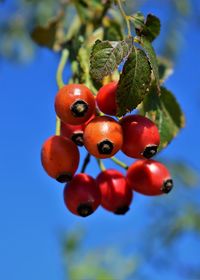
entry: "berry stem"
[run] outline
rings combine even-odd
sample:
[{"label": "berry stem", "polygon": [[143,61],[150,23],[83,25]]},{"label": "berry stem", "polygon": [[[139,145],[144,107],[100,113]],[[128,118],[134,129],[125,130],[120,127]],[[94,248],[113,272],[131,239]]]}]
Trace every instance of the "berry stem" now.
[{"label": "berry stem", "polygon": [[131,29],[129,20],[129,16],[127,16],[124,10],[122,5],[121,0],[116,0],[116,2],[118,6],[122,16],[124,19],[126,23],[128,32],[128,36],[132,37],[131,36]]},{"label": "berry stem", "polygon": [[111,157],[110,159],[118,165],[126,170],[128,169],[128,165],[126,165],[126,164],[115,157]]},{"label": "berry stem", "polygon": [[63,49],[62,53],[61,54],[61,58],[57,69],[56,78],[57,84],[59,89],[63,87],[64,85],[63,79],[62,75],[63,77],[63,72],[69,56],[69,51],[67,49]]},{"label": "berry stem", "polygon": [[61,124],[61,123],[60,119],[56,116],[56,130],[55,135],[60,136]]},{"label": "berry stem", "polygon": [[102,160],[97,158],[97,160],[99,167],[101,171],[105,171],[106,169],[105,165],[104,165]]},{"label": "berry stem", "polygon": [[[69,51],[67,49],[63,49],[60,60],[57,70],[56,77],[57,85],[59,89],[63,87],[64,86],[63,77],[62,78],[63,74],[64,68],[67,62],[69,55]],[[56,116],[56,130],[55,134],[59,136],[60,135],[61,123],[60,119]]]},{"label": "berry stem", "polygon": [[97,91],[93,84],[91,80],[90,81],[89,73],[85,73],[86,78],[85,79],[85,84],[92,92],[95,97],[97,95]]},{"label": "berry stem", "polygon": [[85,173],[85,171],[87,167],[88,163],[89,164],[91,156],[92,155],[88,153],[84,160],[83,167],[82,165],[81,173]]}]

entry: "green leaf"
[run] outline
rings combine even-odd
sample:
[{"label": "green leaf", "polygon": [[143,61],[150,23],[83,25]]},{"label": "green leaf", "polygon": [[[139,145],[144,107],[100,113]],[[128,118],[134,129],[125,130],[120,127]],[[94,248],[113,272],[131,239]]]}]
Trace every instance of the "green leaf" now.
[{"label": "green leaf", "polygon": [[93,78],[97,80],[101,80],[106,76],[112,73],[129,53],[132,47],[132,38],[130,39],[118,42],[103,41],[97,40],[94,45],[92,49],[90,60],[90,73]]},{"label": "green leaf", "polygon": [[141,40],[141,44],[145,51],[147,55],[153,72],[155,79],[158,90],[159,92],[160,84],[159,77],[159,73],[157,59],[156,54],[152,45],[145,37],[142,37]]},{"label": "green leaf", "polygon": [[122,73],[120,77],[117,93],[118,115],[119,117],[134,109],[142,102],[144,98],[147,93],[151,78],[151,68],[147,57],[144,51],[140,49],[133,47],[132,51],[124,65]]},{"label": "green leaf", "polygon": [[160,28],[161,26],[159,18],[151,14],[148,14],[146,20],[145,19],[143,14],[139,12],[130,17],[130,19],[133,23],[135,28],[136,33],[139,37],[144,36],[148,40],[151,42],[160,34]]},{"label": "green leaf", "polygon": [[123,40],[123,35],[122,28],[120,24],[120,23],[113,19],[107,18],[109,19],[105,19],[104,28],[104,40],[113,41],[119,41]]},{"label": "green leaf", "polygon": [[161,93],[159,97],[156,86],[152,86],[150,92],[146,97],[143,102],[142,114],[149,118],[154,122],[155,122],[158,127],[160,133],[161,139],[161,143],[159,148],[160,150],[167,146],[178,133],[180,129],[184,127],[185,119],[180,107],[176,100],[176,99],[172,93],[163,87],[161,87]]},{"label": "green leaf", "polygon": [[136,32],[136,34],[140,35],[140,32],[144,29],[145,23],[145,19],[144,15],[140,12],[135,13],[134,15],[130,16],[130,20],[133,22]]},{"label": "green leaf", "polygon": [[82,22],[86,24],[88,23],[88,21],[98,24],[102,19],[105,14],[110,7],[111,5],[111,0],[104,1],[104,5],[102,5],[102,1],[100,0],[73,0],[74,3],[78,13],[80,17]]},{"label": "green leaf", "polygon": [[50,49],[57,50],[57,51],[60,50],[60,44],[62,40],[62,39],[59,35],[58,37],[58,32],[60,28],[60,24],[62,17],[62,15],[50,20],[46,26],[36,26],[31,33],[31,37],[34,42],[41,46],[46,47]]},{"label": "green leaf", "polygon": [[144,35],[151,43],[160,33],[160,28],[161,26],[159,18],[158,18],[155,16],[151,14],[150,13],[147,17],[145,24],[144,30],[142,31],[142,35]]},{"label": "green leaf", "polygon": [[171,61],[163,57],[157,57],[158,64],[158,68],[159,74],[160,84],[163,84],[168,78],[172,73],[173,75],[173,66]]}]

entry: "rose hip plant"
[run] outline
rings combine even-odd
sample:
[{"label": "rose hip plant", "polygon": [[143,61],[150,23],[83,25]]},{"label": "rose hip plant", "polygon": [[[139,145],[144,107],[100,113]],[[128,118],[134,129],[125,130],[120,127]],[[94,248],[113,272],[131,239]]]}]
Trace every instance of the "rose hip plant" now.
[{"label": "rose hip plant", "polygon": [[[126,14],[125,9],[126,1],[118,0],[77,0],[65,2],[66,9],[44,27],[36,27],[32,33],[32,38],[39,44],[59,51],[61,56],[57,72],[58,91],[55,97],[55,111],[57,116],[56,127],[56,133],[46,140],[42,147],[41,158],[42,164],[47,174],[61,183],[65,183],[64,194],[64,201],[68,209],[74,214],[85,217],[93,213],[100,205],[105,209],[116,214],[125,214],[129,209],[135,192],[150,196],[165,194],[169,193],[173,187],[173,181],[167,168],[159,162],[151,159],[169,144],[184,125],[184,116],[174,95],[164,85],[169,72],[164,61],[157,56],[152,44],[160,32],[160,20],[155,15],[149,14],[145,17],[141,12]],[[96,178],[85,172],[91,156],[96,158],[100,168],[100,172]],[[76,174],[80,158],[78,146],[84,146],[88,152],[80,174]],[[125,169],[125,175],[115,169],[106,168],[103,161],[106,157]],[[136,160],[129,166],[114,156],[120,149],[127,156]],[[72,75],[69,81],[63,82],[63,71],[69,59]],[[62,24],[66,15],[70,10],[72,14],[71,21],[67,28]]]}]

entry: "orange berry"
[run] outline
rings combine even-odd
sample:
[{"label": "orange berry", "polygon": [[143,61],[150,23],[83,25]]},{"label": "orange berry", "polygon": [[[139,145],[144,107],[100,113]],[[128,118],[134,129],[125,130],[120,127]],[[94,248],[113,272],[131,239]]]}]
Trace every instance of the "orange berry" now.
[{"label": "orange berry", "polygon": [[107,116],[100,116],[95,118],[86,126],[83,137],[84,137],[84,144],[89,153],[98,158],[106,158],[111,157],[119,151],[121,147],[123,142],[122,129],[120,124],[112,118]]},{"label": "orange berry", "polygon": [[78,167],[79,161],[79,152],[77,146],[69,139],[62,136],[53,136],[48,139],[47,139],[43,145],[41,152],[41,161],[44,168],[48,175],[54,178],[58,181],[63,183],[68,181],[72,178]]},{"label": "orange berry", "polygon": [[95,112],[95,99],[92,93],[85,85],[79,84],[70,84],[61,88],[58,92],[55,98],[55,110],[57,115],[63,122],[68,123],[73,125],[77,125],[85,123]]}]

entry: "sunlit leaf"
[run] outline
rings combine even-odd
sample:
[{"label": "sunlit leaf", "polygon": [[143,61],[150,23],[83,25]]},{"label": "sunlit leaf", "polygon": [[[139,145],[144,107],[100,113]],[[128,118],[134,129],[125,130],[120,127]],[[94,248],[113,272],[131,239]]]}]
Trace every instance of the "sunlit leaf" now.
[{"label": "sunlit leaf", "polygon": [[144,100],[143,105],[143,114],[150,119],[155,122],[158,127],[160,133],[161,139],[161,143],[159,148],[160,150],[169,144],[172,140],[178,133],[182,127],[184,127],[185,122],[184,115],[182,111],[173,94],[169,91],[163,87],[161,87],[161,93],[159,97],[156,86],[152,86],[150,91]]},{"label": "sunlit leaf", "polygon": [[150,64],[154,75],[155,81],[159,92],[160,88],[159,73],[159,72],[157,60],[156,54],[152,45],[149,40],[144,37],[141,38],[141,43],[149,59]]},{"label": "sunlit leaf", "polygon": [[151,68],[147,57],[144,51],[140,49],[133,47],[132,51],[124,65],[123,70],[121,75],[117,92],[118,115],[121,116],[134,109],[142,102],[144,98],[148,91],[148,88],[150,84],[151,74]]},{"label": "sunlit leaf", "polygon": [[122,41],[118,42],[103,41],[97,40],[93,47],[91,54],[90,61],[90,73],[93,78],[97,80],[101,80],[106,76],[112,73],[129,53],[131,49],[132,45],[132,39]]}]

